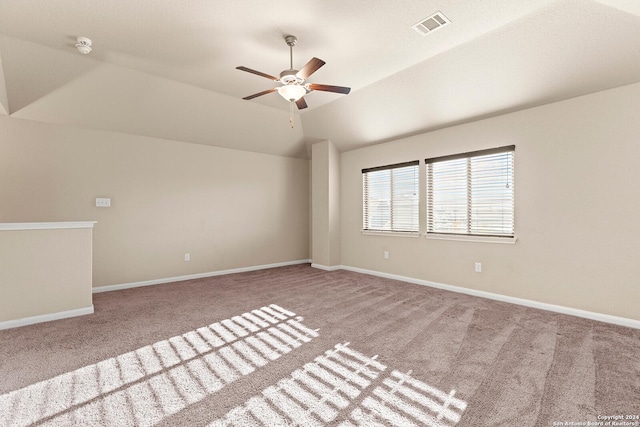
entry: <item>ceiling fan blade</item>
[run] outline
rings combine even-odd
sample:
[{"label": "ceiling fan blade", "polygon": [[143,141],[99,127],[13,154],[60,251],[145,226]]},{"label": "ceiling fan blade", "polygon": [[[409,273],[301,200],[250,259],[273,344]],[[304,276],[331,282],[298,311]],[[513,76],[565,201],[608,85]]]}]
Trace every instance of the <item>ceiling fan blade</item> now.
[{"label": "ceiling fan blade", "polygon": [[318,58],[314,57],[306,64],[303,67],[296,75],[298,78],[306,79],[310,76],[321,67],[326,64],[324,61]]},{"label": "ceiling fan blade", "polygon": [[296,104],[299,110],[304,109],[308,107],[304,98],[305,97],[301,97],[299,100],[295,101]]},{"label": "ceiling fan blade", "polygon": [[257,97],[273,92],[274,92],[278,89],[274,88],[271,88],[273,89],[266,90],[243,98],[242,99],[246,100],[250,100]]},{"label": "ceiling fan blade", "polygon": [[244,71],[257,75],[267,78],[274,81],[279,81],[279,79],[271,75],[254,70],[243,66],[239,66],[235,68],[242,71]]},{"label": "ceiling fan blade", "polygon": [[308,87],[310,90],[314,90],[332,92],[344,94],[348,94],[350,92],[351,88],[347,87],[327,85],[321,84],[309,84]]}]

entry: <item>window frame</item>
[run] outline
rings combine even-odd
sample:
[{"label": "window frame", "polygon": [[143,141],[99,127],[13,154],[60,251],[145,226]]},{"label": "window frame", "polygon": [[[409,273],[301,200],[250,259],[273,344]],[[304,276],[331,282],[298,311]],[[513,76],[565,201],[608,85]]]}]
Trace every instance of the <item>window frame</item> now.
[{"label": "window frame", "polygon": [[[391,235],[420,236],[420,160],[411,161],[362,169],[362,232],[365,234],[382,234]],[[415,220],[415,229],[394,229],[393,219],[394,221],[393,212],[394,200],[394,187],[393,174],[391,174],[389,185],[389,215],[391,224],[389,228],[371,228],[371,218],[366,217],[371,210],[370,205],[368,182],[369,173],[404,168],[415,167],[415,201],[416,205]]]},{"label": "window frame", "polygon": [[[515,174],[514,170],[515,166],[515,145],[505,146],[450,155],[429,158],[425,159],[426,190],[425,193],[426,220],[425,237],[435,239],[477,241],[491,243],[514,243],[517,239],[515,232]],[[472,233],[472,223],[473,219],[472,212],[473,203],[470,196],[473,191],[471,187],[472,177],[470,166],[472,158],[502,153],[511,153],[510,166],[507,172],[510,176],[512,215],[511,221],[512,225],[511,233],[507,234]],[[441,230],[433,231],[433,176],[431,175],[433,172],[431,164],[459,159],[466,159],[466,190],[467,198],[465,199],[466,205],[465,214],[467,233],[443,231]]]}]

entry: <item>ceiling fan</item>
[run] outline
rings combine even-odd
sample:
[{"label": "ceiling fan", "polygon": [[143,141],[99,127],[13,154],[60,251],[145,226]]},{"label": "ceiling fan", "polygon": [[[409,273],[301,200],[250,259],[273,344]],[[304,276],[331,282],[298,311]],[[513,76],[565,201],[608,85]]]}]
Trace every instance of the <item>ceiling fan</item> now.
[{"label": "ceiling fan", "polygon": [[305,80],[326,63],[322,60],[314,57],[300,70],[293,69],[293,47],[297,42],[297,38],[292,35],[285,35],[284,39],[286,43],[290,48],[290,68],[281,72],[279,78],[268,74],[264,73],[242,66],[235,67],[236,69],[258,75],[264,77],[273,81],[281,83],[281,86],[250,95],[243,98],[244,100],[248,100],[277,91],[284,99],[290,102],[292,108],[294,102],[299,109],[308,108],[304,96],[314,90],[346,94],[350,93],[350,88],[348,87],[309,83]]}]

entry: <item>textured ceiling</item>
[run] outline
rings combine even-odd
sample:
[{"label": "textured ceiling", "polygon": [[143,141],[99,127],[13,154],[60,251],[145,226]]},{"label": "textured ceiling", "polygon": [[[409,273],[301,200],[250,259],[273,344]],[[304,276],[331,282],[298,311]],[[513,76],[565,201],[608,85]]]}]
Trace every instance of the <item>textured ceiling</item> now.
[{"label": "textured ceiling", "polygon": [[[330,138],[342,151],[425,131],[640,81],[640,2],[632,0],[452,0],[370,1],[310,0],[213,1],[135,0],[114,3],[97,0],[3,0],[0,5],[0,113],[21,119],[58,123],[287,156],[306,157],[311,143]],[[294,68],[301,68],[313,55],[328,62],[309,79],[313,82],[352,87],[350,96],[315,91],[305,97],[310,108],[295,116],[296,128],[289,128],[288,103],[274,93],[245,102],[241,97],[273,87],[269,80],[234,69],[240,65],[275,75],[288,67],[289,52],[282,36],[293,33],[299,40],[294,50]],[[439,10],[452,21],[448,26],[423,37],[410,28],[412,24]],[[93,39],[93,53],[83,56],[74,49],[76,35]]]}]

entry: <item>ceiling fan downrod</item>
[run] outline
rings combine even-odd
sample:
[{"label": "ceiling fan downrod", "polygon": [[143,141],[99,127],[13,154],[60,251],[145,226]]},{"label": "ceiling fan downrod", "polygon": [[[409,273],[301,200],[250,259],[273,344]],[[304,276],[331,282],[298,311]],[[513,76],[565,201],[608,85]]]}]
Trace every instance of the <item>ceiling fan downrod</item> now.
[{"label": "ceiling fan downrod", "polygon": [[293,46],[295,46],[297,42],[297,38],[295,36],[291,35],[287,35],[286,37],[285,35],[285,40],[286,44],[290,47],[290,70],[293,70]]}]

